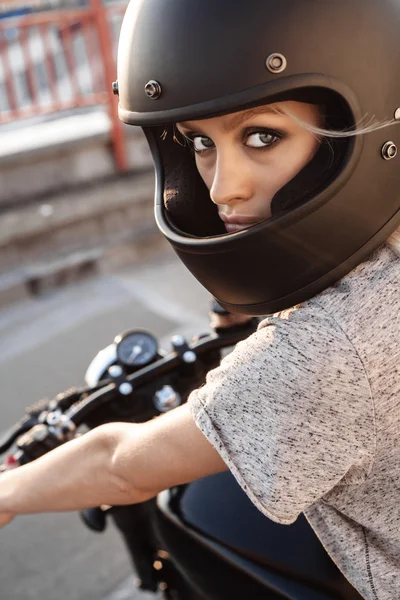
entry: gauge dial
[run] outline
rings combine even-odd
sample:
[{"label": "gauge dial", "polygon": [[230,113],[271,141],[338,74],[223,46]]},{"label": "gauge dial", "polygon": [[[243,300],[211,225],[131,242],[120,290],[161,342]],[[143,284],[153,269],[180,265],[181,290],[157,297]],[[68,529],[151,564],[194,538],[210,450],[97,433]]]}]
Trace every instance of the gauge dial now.
[{"label": "gauge dial", "polygon": [[143,366],[153,361],[157,354],[158,350],[157,340],[149,333],[142,331],[132,331],[119,335],[115,340],[117,356],[118,360],[125,366],[136,367]]}]

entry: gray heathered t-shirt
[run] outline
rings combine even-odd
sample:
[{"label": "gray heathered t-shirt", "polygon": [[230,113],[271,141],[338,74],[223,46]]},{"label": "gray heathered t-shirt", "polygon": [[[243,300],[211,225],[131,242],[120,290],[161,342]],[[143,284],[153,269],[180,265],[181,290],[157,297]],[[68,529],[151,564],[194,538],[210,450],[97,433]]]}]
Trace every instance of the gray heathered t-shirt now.
[{"label": "gray heathered t-shirt", "polygon": [[282,524],[292,523],[303,511],[333,560],[361,594],[368,600],[393,600],[400,597],[400,257],[385,245],[341,281],[306,303],[263,320],[256,333],[237,345],[234,351],[223,360],[220,367],[209,373],[206,384],[191,394],[189,404],[197,424],[222,457],[250,499],[265,515]]}]

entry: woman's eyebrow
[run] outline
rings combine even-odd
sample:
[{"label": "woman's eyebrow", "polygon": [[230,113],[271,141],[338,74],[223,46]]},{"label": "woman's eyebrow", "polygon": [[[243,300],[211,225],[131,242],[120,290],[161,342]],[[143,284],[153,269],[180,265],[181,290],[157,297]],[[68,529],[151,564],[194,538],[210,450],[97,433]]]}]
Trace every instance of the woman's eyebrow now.
[{"label": "woman's eyebrow", "polygon": [[265,105],[263,106],[259,106],[239,113],[235,113],[229,116],[229,117],[223,127],[227,130],[232,130],[237,128],[244,122],[252,117],[264,114],[270,114],[279,115],[279,111],[269,106]]},{"label": "woman's eyebrow", "polygon": [[[247,120],[255,116],[266,114],[278,115],[280,114],[278,110],[268,105],[264,105],[229,115],[226,115],[223,122],[223,130],[230,131],[240,127],[241,124]],[[193,127],[190,121],[176,123],[178,128],[179,129],[183,129],[192,130]]]}]

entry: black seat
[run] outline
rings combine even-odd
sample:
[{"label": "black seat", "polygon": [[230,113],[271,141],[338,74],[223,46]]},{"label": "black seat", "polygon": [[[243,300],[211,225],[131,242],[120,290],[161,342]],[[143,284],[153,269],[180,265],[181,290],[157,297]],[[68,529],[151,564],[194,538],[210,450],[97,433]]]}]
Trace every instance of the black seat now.
[{"label": "black seat", "polygon": [[242,490],[230,472],[226,472],[199,480],[181,488],[173,501],[174,509],[185,524],[200,533],[261,566],[265,566],[291,579],[309,583],[312,587],[331,591],[335,597],[352,600],[363,600],[344,577],[332,561],[303,515],[292,525],[280,525],[273,522],[259,512]]}]

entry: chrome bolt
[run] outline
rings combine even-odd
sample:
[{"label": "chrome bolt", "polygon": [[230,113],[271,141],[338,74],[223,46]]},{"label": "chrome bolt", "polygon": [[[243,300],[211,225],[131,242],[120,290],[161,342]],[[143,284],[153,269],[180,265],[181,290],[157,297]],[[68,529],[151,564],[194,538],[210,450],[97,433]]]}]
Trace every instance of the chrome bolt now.
[{"label": "chrome bolt", "polygon": [[155,393],[154,400],[155,407],[161,412],[166,412],[180,405],[181,403],[181,397],[170,385],[166,385]]},{"label": "chrome bolt", "polygon": [[112,84],[112,90],[114,95],[119,95],[119,86],[118,81],[114,81]]},{"label": "chrome bolt", "polygon": [[171,339],[171,343],[175,346],[182,346],[185,342],[185,338],[181,335],[174,335]]},{"label": "chrome bolt", "polygon": [[59,408],[53,412],[49,413],[46,418],[47,424],[51,426],[55,426],[59,423],[62,412]]},{"label": "chrome bolt", "polygon": [[266,60],[266,65],[269,71],[275,74],[279,74],[285,70],[287,66],[287,62],[286,57],[279,53],[272,53]]},{"label": "chrome bolt", "polygon": [[400,121],[400,108],[397,108],[394,115],[394,119],[397,121]]},{"label": "chrome bolt", "polygon": [[108,372],[112,378],[116,378],[121,376],[123,372],[121,366],[117,365],[111,365],[108,370]]},{"label": "chrome bolt", "polygon": [[192,351],[189,350],[185,352],[184,353],[182,357],[185,363],[193,363],[195,362],[197,358],[195,353]]},{"label": "chrome bolt", "polygon": [[382,157],[386,160],[390,160],[396,157],[398,152],[397,147],[395,143],[391,141],[387,141],[384,145],[381,152],[382,153]]},{"label": "chrome bolt", "polygon": [[123,382],[118,388],[120,393],[121,394],[126,396],[131,394],[133,390],[133,387],[131,383],[127,382]]},{"label": "chrome bolt", "polygon": [[146,95],[150,98],[154,100],[158,99],[161,96],[162,90],[160,83],[154,80],[150,80],[145,86],[144,90],[145,90]]}]

